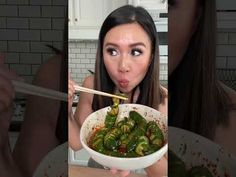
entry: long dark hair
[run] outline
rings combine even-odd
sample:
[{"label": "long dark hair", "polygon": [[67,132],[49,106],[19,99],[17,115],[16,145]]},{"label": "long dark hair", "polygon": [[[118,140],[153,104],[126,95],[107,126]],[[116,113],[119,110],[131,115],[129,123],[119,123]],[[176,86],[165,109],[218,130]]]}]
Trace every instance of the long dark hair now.
[{"label": "long dark hair", "polygon": [[199,7],[203,10],[199,20],[198,26],[190,41],[188,48],[181,62],[169,78],[169,125],[175,126],[190,130],[209,138],[214,138],[215,129],[218,124],[227,124],[228,120],[228,113],[225,105],[228,101],[226,94],[220,85],[216,77],[216,69],[215,65],[216,53],[216,13],[215,2],[211,0],[203,0],[199,2]]},{"label": "long dark hair", "polygon": [[[158,37],[155,25],[153,20],[149,14],[144,8],[140,7],[136,7],[129,5],[125,5],[115,10],[107,17],[102,25],[101,30],[99,35],[98,48],[97,50],[96,61],[94,79],[94,87],[95,89],[111,93],[114,92],[115,86],[108,74],[104,64],[103,55],[103,44],[105,36],[109,30],[119,25],[133,23],[137,23],[145,30],[149,37],[151,41],[152,51],[152,56],[151,63],[145,77],[139,85],[140,94],[136,103],[143,104],[152,107],[157,107],[164,99],[164,94],[160,87],[159,80],[159,48]],[[92,107],[94,111],[106,106],[112,105],[111,98],[107,98],[99,96],[94,96],[93,103]]]}]

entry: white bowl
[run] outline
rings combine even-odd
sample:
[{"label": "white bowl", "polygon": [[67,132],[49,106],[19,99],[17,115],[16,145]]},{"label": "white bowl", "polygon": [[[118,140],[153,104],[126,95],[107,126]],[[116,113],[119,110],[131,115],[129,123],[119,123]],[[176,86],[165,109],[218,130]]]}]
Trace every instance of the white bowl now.
[{"label": "white bowl", "polygon": [[93,131],[93,128],[99,126],[99,127],[104,125],[105,117],[110,107],[103,108],[89,115],[84,122],[81,128],[80,134],[80,138],[82,145],[88,152],[94,160],[105,167],[114,168],[122,170],[133,170],[138,169],[145,168],[153,164],[158,160],[162,158],[167,151],[168,147],[167,146],[167,117],[156,110],[152,108],[143,105],[135,104],[120,104],[119,107],[119,113],[117,117],[117,121],[121,120],[126,116],[128,116],[130,111],[134,110],[141,114],[148,122],[154,120],[157,122],[163,133],[165,141],[165,143],[163,147],[157,151],[149,155],[143,156],[141,157],[129,158],[113,157],[105,155],[95,151],[88,146],[88,141]]},{"label": "white bowl", "polygon": [[204,137],[192,132],[182,129],[174,127],[169,126],[168,131],[169,131],[169,135],[168,139],[169,143],[169,149],[173,151],[176,155],[184,161],[186,166],[187,170],[194,166],[203,166],[207,167],[212,174],[217,177],[221,177],[225,176],[230,177],[236,177],[236,157],[225,149],[214,142]]}]

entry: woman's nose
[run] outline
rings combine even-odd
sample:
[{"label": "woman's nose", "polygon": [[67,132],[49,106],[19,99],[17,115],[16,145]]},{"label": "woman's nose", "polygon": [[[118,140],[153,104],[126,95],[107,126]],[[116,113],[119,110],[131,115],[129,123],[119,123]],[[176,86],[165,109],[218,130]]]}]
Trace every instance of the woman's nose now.
[{"label": "woman's nose", "polygon": [[130,68],[129,64],[129,60],[128,57],[123,56],[120,58],[119,67],[119,71],[122,72],[129,72]]}]

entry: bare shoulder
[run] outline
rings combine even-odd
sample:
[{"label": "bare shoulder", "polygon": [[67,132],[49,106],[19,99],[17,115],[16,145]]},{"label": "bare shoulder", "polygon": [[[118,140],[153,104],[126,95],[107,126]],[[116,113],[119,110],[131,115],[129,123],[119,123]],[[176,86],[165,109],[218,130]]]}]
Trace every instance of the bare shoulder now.
[{"label": "bare shoulder", "polygon": [[166,114],[167,116],[168,112],[168,91],[165,87],[161,86],[161,90],[163,94],[164,98],[164,101],[159,105],[158,110],[164,114]]},{"label": "bare shoulder", "polygon": [[232,104],[236,104],[236,91],[222,83],[220,83],[222,87],[230,99],[231,103]]},{"label": "bare shoulder", "polygon": [[88,76],[84,79],[83,84],[84,87],[93,89],[94,87],[94,77],[95,76],[91,75],[89,76]]},{"label": "bare shoulder", "polygon": [[[86,117],[91,113],[92,113],[92,106],[93,98],[93,94],[86,93],[82,92],[80,92],[79,97],[79,104],[78,102],[77,107],[74,115],[76,120],[77,120],[80,126],[82,125]],[[83,84],[83,87],[94,89],[93,88],[94,83],[93,85],[94,78],[92,74],[91,76],[87,76],[84,80],[82,86]]]},{"label": "bare shoulder", "polygon": [[165,86],[160,86],[160,87],[163,92],[165,97],[168,97],[168,92],[167,88],[163,87]]},{"label": "bare shoulder", "polygon": [[44,86],[45,87],[54,89],[58,90],[59,86],[59,81],[61,68],[61,64],[62,56],[60,55],[54,55],[46,61],[46,62],[41,65],[39,69],[33,82],[36,85]]}]

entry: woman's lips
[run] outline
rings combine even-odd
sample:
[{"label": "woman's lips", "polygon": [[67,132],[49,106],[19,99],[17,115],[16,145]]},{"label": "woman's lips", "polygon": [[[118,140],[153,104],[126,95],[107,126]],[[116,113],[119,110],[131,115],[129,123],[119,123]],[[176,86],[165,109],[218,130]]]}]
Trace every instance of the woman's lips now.
[{"label": "woman's lips", "polygon": [[127,80],[119,80],[118,83],[120,87],[124,88],[128,86],[129,85],[129,81]]}]

